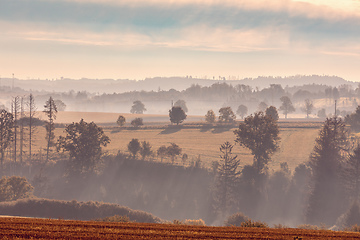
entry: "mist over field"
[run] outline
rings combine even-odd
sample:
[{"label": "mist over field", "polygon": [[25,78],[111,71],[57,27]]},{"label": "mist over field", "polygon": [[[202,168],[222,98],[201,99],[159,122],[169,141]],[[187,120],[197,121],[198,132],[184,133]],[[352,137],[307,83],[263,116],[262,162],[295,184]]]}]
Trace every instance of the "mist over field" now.
[{"label": "mist over field", "polygon": [[0,215],[63,219],[150,223],[179,225],[293,228],[360,231],[360,1],[348,0],[284,0],[262,1],[236,0],[192,1],[136,0],[132,1],[96,0],[0,0],[0,47]]}]

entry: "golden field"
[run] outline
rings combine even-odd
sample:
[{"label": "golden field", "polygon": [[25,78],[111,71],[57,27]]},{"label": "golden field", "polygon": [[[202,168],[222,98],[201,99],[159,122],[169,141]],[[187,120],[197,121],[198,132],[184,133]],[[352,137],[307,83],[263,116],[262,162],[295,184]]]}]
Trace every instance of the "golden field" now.
[{"label": "golden field", "polygon": [[[162,144],[167,146],[171,143],[175,143],[179,145],[188,156],[187,164],[200,156],[201,161],[206,167],[210,167],[212,161],[218,161],[220,153],[219,149],[220,145],[227,141],[234,143],[235,138],[234,131],[237,127],[227,128],[206,128],[201,125],[204,122],[198,121],[196,125],[188,125],[189,121],[184,122],[185,126],[178,128],[169,125],[168,116],[160,115],[143,115],[123,114],[127,119],[140,116],[144,119],[144,127],[137,129],[127,128],[121,128],[114,126],[108,126],[109,123],[114,123],[120,114],[114,113],[89,113],[67,112],[60,112],[57,117],[56,123],[63,123],[78,122],[82,117],[87,122],[93,121],[98,124],[103,126],[105,134],[110,137],[111,143],[103,149],[110,154],[115,154],[119,151],[123,152],[127,152],[127,145],[134,137],[142,141],[148,141],[152,145],[152,149],[156,151]],[[279,151],[274,154],[269,165],[269,169],[278,169],[281,162],[287,162],[290,168],[293,169],[300,163],[307,161],[312,150],[321,125],[320,121],[308,121],[304,120],[279,121],[281,142]],[[243,165],[252,163],[252,155],[248,150],[236,145],[232,152],[237,155]],[[45,131],[44,127],[39,127],[34,142],[33,153],[38,153],[40,149],[45,147]],[[56,129],[55,133],[56,137],[64,134],[64,127]],[[157,161],[161,161],[155,156],[150,159]],[[179,157],[175,164],[182,164]],[[165,161],[170,161],[170,159],[165,159]],[[189,119],[197,119],[194,117]],[[158,122],[151,120],[158,120]]]},{"label": "golden field", "polygon": [[339,232],[324,230],[307,230],[291,228],[280,229],[264,228],[221,227],[189,226],[185,225],[130,223],[110,223],[87,221],[54,220],[48,219],[14,218],[4,217],[0,219],[0,235],[1,239],[360,239],[360,233],[350,232]]}]

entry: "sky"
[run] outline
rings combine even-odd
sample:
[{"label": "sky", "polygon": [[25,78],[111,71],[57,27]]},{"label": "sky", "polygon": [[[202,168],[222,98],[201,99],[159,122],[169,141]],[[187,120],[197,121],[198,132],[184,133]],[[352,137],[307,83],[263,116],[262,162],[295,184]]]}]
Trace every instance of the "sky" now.
[{"label": "sky", "polygon": [[124,1],[118,0],[0,0],[0,78],[14,77],[21,79],[57,79],[61,78],[128,79],[141,80],[148,77],[190,76],[200,78],[217,79],[221,76],[230,79],[265,76],[313,75],[335,75],[351,81],[360,81],[360,0],[316,0],[308,1],[270,0],[138,0]]}]

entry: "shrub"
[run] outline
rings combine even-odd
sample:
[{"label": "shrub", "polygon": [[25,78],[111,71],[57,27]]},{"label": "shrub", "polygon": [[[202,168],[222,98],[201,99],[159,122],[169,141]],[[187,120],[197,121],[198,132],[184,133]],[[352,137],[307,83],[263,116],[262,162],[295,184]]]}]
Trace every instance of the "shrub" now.
[{"label": "shrub", "polygon": [[123,222],[121,223],[131,222],[129,217],[125,215],[126,216],[113,215],[115,216],[107,217],[103,218],[95,219],[95,221],[106,222]]},{"label": "shrub", "polygon": [[245,227],[260,228],[268,228],[268,225],[265,223],[258,221],[260,222],[254,221],[253,221],[250,219],[246,221],[241,223],[241,227]]},{"label": "shrub", "polygon": [[347,231],[356,232],[360,232],[360,225],[354,224],[356,225],[354,225],[349,228],[346,228],[343,230]]},{"label": "shrub", "polygon": [[303,225],[298,225],[297,228],[299,229],[314,230],[323,230],[327,229],[325,225],[317,226],[318,225],[305,224],[301,224]]},{"label": "shrub", "polygon": [[244,213],[238,212],[240,213],[236,213],[228,217],[228,218],[225,222],[225,226],[241,226],[241,224],[251,219],[243,214]]},{"label": "shrub", "polygon": [[206,226],[205,222],[201,219],[196,220],[186,219],[184,222],[185,225],[201,226]]}]

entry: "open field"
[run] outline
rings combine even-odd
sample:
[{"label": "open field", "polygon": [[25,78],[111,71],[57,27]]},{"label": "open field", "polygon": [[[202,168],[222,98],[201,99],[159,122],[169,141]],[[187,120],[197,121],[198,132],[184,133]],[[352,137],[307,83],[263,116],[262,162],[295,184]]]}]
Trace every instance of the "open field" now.
[{"label": "open field", "polygon": [[158,224],[122,223],[108,223],[88,221],[53,220],[47,219],[12,218],[5,217],[0,219],[0,237],[3,239],[360,239],[360,233],[344,232],[340,232],[321,230],[283,229],[261,228],[220,227],[205,227],[180,225]]},{"label": "open field", "polygon": [[[187,164],[199,156],[203,164],[207,167],[211,167],[211,161],[219,161],[219,148],[226,140],[234,144],[235,136],[233,132],[236,128],[235,125],[231,127],[216,128],[210,127],[203,127],[200,125],[187,125],[179,127],[165,125],[164,124],[155,126],[146,125],[142,128],[137,129],[127,128],[122,129],[117,127],[104,127],[105,134],[110,137],[111,143],[103,149],[111,154],[115,154],[119,151],[123,152],[127,152],[127,145],[134,137],[142,141],[149,141],[155,151],[162,145],[168,146],[171,143],[177,143],[189,157]],[[287,162],[290,168],[293,169],[300,163],[307,161],[312,150],[321,125],[321,122],[299,121],[279,121],[281,139],[279,152],[275,153],[269,165],[270,170],[279,168],[279,163],[283,162]],[[45,131],[44,127],[38,127],[34,142],[33,153],[38,153],[41,148],[44,149],[46,144],[45,139]],[[248,150],[236,145],[233,150],[234,154],[238,155],[242,165],[251,164],[253,157]],[[64,128],[57,128],[55,132],[56,137],[64,134]],[[160,161],[155,155],[151,160]],[[182,164],[179,157],[175,164]],[[170,159],[165,159],[165,161],[170,161]]]}]

